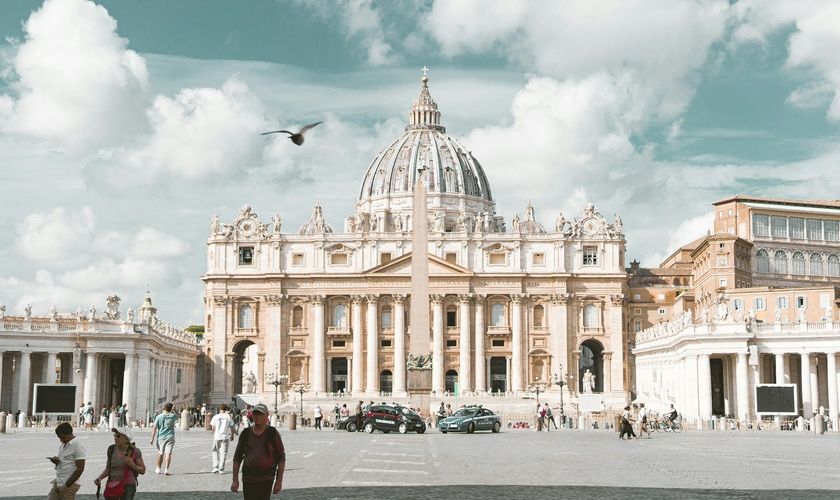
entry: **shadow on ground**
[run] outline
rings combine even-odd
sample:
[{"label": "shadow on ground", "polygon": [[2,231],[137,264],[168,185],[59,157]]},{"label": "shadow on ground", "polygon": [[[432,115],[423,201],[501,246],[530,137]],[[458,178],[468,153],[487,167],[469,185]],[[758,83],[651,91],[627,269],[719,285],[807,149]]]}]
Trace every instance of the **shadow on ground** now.
[{"label": "shadow on ground", "polygon": [[[317,499],[334,500],[380,500],[386,498],[418,498],[426,500],[451,500],[455,498],[467,498],[529,500],[540,498],[578,499],[583,498],[618,499],[649,499],[653,498],[686,500],[695,499],[751,499],[787,500],[792,498],[801,499],[835,499],[840,497],[840,491],[830,490],[716,490],[645,488],[629,488],[586,486],[532,486],[520,485],[498,486],[465,485],[449,486],[413,486],[354,486],[292,489],[283,490],[279,495],[272,496],[273,499],[313,500]],[[181,491],[172,493],[179,499],[214,500],[242,498],[242,493],[210,491]],[[160,498],[162,493],[157,492],[141,493],[136,496],[136,500]],[[5,497],[0,497],[27,500],[42,500],[45,496]],[[79,495],[76,499],[83,500],[95,499],[95,495]]]}]

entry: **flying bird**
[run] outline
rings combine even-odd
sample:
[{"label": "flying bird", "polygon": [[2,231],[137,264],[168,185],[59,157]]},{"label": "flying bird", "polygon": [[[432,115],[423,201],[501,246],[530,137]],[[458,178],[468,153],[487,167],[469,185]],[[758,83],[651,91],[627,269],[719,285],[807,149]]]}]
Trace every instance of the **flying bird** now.
[{"label": "flying bird", "polygon": [[260,135],[266,135],[276,133],[284,133],[289,134],[289,138],[294,144],[299,146],[304,143],[304,136],[305,132],[323,122],[320,121],[315,123],[308,125],[304,127],[297,133],[293,133],[289,131],[282,130],[267,132]]}]

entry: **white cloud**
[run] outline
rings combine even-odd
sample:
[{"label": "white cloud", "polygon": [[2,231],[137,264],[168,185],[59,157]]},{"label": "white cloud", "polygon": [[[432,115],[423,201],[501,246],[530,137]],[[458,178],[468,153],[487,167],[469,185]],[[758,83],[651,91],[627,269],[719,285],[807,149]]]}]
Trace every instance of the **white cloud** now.
[{"label": "white cloud", "polygon": [[82,150],[88,147],[118,144],[145,128],[144,110],[147,106],[148,73],[143,58],[127,47],[127,41],[116,34],[116,22],[103,7],[86,0],[47,0],[42,7],[31,15],[24,25],[26,38],[13,55],[11,67],[15,80],[11,83],[15,96],[0,96],[0,125],[3,131],[31,135],[53,141],[69,150]]},{"label": "white cloud", "polygon": [[179,179],[207,179],[258,166],[265,141],[259,134],[270,129],[261,101],[250,91],[247,85],[234,75],[226,80],[221,89],[207,88],[189,88],[181,90],[174,98],[158,95],[147,113],[153,131],[149,140],[136,146],[117,149],[89,165],[86,172],[89,181],[95,184],[102,182],[110,188],[124,189],[151,184],[160,184],[161,176],[170,176]]},{"label": "white cloud", "polygon": [[58,207],[46,213],[33,213],[26,217],[17,226],[17,232],[16,249],[22,257],[30,261],[41,262],[58,261],[69,258],[78,252],[86,250],[95,229],[95,217],[91,207],[86,206],[76,213],[68,214],[64,208]]}]

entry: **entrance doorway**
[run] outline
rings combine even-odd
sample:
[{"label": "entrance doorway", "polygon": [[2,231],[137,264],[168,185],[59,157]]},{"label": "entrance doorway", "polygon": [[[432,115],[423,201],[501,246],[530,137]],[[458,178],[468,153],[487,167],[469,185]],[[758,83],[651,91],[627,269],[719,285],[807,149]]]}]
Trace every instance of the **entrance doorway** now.
[{"label": "entrance doorway", "polygon": [[340,358],[332,358],[331,363],[330,390],[335,393],[341,392],[347,389],[348,367],[347,358],[342,357]]},{"label": "entrance doorway", "polygon": [[457,371],[453,370],[448,370],[445,374],[445,391],[451,393],[455,393],[455,386],[458,381],[458,375]]},{"label": "entrance doorway", "polygon": [[123,402],[123,385],[125,366],[125,359],[113,359],[108,361],[108,390],[105,405],[106,403],[109,407],[114,406],[119,407]]},{"label": "entrance doorway", "polygon": [[503,393],[507,392],[507,359],[504,357],[491,357],[490,362],[490,373],[491,379],[490,388],[491,392],[499,392]]},{"label": "entrance doorway", "polygon": [[592,392],[599,393],[603,393],[603,349],[600,343],[594,340],[587,340],[581,344],[580,351],[578,380],[580,393],[586,392],[583,387],[584,375],[587,369],[595,377],[594,381],[595,383]]},{"label": "entrance doorway", "polygon": [[244,340],[237,344],[234,348],[236,355],[233,363],[232,384],[233,394],[243,394],[243,379],[244,375],[249,375],[257,372],[257,365],[256,354],[258,349],[255,343],[248,340]]},{"label": "entrance doorway", "polygon": [[723,359],[717,358],[711,358],[710,363],[712,404],[712,414],[718,416],[723,416],[725,413],[725,401],[724,378]]},{"label": "entrance doorway", "polygon": [[392,373],[390,370],[383,370],[380,374],[380,392],[385,393],[391,393],[393,388]]}]

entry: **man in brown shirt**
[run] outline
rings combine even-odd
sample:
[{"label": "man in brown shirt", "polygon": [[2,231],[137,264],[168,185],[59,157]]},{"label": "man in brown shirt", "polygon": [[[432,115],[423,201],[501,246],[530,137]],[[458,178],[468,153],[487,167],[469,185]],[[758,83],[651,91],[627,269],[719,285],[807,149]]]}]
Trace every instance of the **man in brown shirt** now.
[{"label": "man in brown shirt", "polygon": [[240,434],[233,460],[233,481],[231,487],[231,492],[239,492],[239,471],[242,466],[242,473],[243,491],[245,500],[269,500],[271,493],[276,494],[281,491],[286,459],[284,447],[280,436],[276,429],[267,425],[268,409],[265,404],[257,404],[252,408],[253,427],[247,428]]}]

